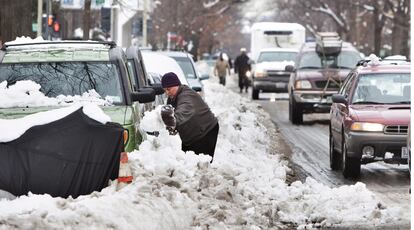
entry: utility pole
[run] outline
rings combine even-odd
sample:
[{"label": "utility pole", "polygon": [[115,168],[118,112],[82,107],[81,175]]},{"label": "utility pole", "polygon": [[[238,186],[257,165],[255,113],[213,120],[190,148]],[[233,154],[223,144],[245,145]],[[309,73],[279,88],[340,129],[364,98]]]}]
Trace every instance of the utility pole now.
[{"label": "utility pole", "polygon": [[147,20],[148,16],[147,7],[148,3],[147,1],[149,0],[144,0],[143,15],[143,29],[142,27],[143,31],[143,46],[146,47],[147,47]]},{"label": "utility pole", "polygon": [[41,37],[42,35],[42,20],[43,4],[43,0],[38,0],[38,4],[37,19],[37,37]]}]

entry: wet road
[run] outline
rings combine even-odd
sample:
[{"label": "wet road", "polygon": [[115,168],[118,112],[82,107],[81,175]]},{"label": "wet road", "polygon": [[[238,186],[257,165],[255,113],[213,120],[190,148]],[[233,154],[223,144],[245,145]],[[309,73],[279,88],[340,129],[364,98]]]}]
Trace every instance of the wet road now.
[{"label": "wet road", "polygon": [[[292,150],[292,163],[296,165],[301,174],[312,177],[318,181],[332,187],[344,185],[355,184],[357,181],[345,179],[340,171],[330,171],[329,162],[329,114],[314,114],[304,115],[304,125],[292,125],[288,118],[288,105],[287,94],[274,94],[268,93],[259,95],[261,99],[256,101],[267,111]],[[382,204],[389,208],[397,208],[401,207],[408,211],[401,216],[403,223],[408,221],[408,226],[410,219],[410,177],[407,165],[394,165],[381,163],[362,165],[361,172],[361,176],[358,181],[365,183],[368,189],[372,191],[385,203]]]}]

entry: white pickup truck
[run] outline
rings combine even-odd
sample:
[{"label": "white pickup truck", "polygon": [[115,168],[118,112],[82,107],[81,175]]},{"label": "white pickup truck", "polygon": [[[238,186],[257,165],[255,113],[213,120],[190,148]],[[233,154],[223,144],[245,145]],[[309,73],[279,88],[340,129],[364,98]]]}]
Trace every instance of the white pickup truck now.
[{"label": "white pickup truck", "polygon": [[289,80],[290,73],[285,71],[285,65],[293,65],[299,50],[305,41],[305,29],[302,25],[295,23],[260,22],[259,22],[253,24],[251,32],[251,56],[254,61],[252,76],[253,83],[252,96],[253,99],[259,99],[259,92],[287,92],[287,87]]}]

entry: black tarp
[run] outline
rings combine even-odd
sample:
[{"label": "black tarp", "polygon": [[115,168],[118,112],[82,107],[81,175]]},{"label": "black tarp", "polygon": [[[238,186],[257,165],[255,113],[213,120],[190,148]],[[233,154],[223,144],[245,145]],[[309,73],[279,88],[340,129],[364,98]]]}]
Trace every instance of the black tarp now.
[{"label": "black tarp", "polygon": [[24,195],[30,192],[37,194],[42,194],[46,193],[52,196],[66,197],[70,196],[75,197],[82,195],[89,194],[94,191],[99,191],[108,185],[109,179],[116,179],[118,175],[120,158],[120,153],[123,149],[123,129],[119,124],[113,123],[102,124],[92,119],[83,113],[82,108],[65,117],[48,124],[32,127],[16,140],[5,143],[0,143],[0,189],[7,191],[17,196]]}]

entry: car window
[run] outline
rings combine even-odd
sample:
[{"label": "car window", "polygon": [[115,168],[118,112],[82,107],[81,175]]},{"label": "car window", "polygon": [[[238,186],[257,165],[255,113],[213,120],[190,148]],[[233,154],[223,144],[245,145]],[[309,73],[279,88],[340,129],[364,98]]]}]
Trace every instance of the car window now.
[{"label": "car window", "polygon": [[365,104],[363,103],[371,104],[375,103],[382,104],[408,104],[411,102],[410,97],[410,73],[402,73],[398,74],[394,73],[379,73],[377,74],[365,74],[360,76],[353,94],[352,103],[357,104]]},{"label": "car window", "polygon": [[192,63],[190,59],[185,57],[172,57],[179,65],[183,71],[186,77],[187,78],[196,79],[195,69],[193,67]]},{"label": "car window", "polygon": [[17,81],[30,80],[40,84],[41,88],[40,91],[49,97],[55,97],[59,95],[82,95],[83,93],[93,89],[103,98],[109,97],[116,105],[124,101],[121,87],[120,76],[120,72],[117,65],[113,63],[104,61],[106,62],[63,62],[41,63],[4,63],[0,64],[0,82],[7,81],[7,85],[14,85]]},{"label": "car window", "polygon": [[318,69],[326,67],[333,68],[339,68],[352,69],[357,63],[360,59],[360,56],[358,52],[348,51],[343,51],[337,56],[330,56],[322,57],[315,52],[305,52],[300,58],[298,65],[298,69],[304,69],[308,68],[313,69]]},{"label": "car window", "polygon": [[139,88],[139,84],[137,83],[136,76],[136,71],[134,61],[132,59],[128,59],[127,63],[129,76],[130,76],[130,80],[131,84],[133,87],[134,91],[137,91]]},{"label": "car window", "polygon": [[267,52],[261,52],[258,58],[258,63],[263,62],[277,62],[290,61],[294,61],[297,55],[297,53],[295,52],[281,52],[279,51],[271,52],[265,51]]},{"label": "car window", "polygon": [[352,87],[353,80],[355,76],[355,74],[354,72],[350,72],[352,73],[348,74],[347,78],[346,78],[342,88],[341,87],[340,94],[342,95],[346,98],[348,98],[350,91]]}]

